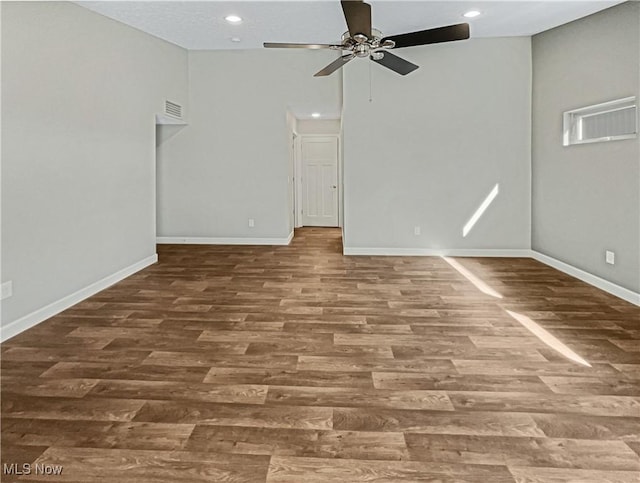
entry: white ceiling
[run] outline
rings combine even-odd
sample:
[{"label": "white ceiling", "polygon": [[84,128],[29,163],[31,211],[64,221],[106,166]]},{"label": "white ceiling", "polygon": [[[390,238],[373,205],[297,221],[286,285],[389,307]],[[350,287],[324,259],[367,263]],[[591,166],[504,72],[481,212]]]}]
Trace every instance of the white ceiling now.
[{"label": "white ceiling", "polygon": [[[336,43],[346,28],[339,0],[277,1],[243,1],[80,1],[75,3],[185,48],[194,50],[213,49],[240,49],[261,48],[264,41],[281,42]],[[408,1],[370,0],[374,27],[389,35],[460,23],[466,21],[470,23],[472,37],[528,36],[591,14],[622,2],[618,0],[591,1],[565,0],[526,1],[522,0],[498,1],[432,1],[418,0]],[[238,25],[230,25],[223,18],[230,14],[240,15],[244,21]],[[482,15],[473,19],[466,19],[461,15],[470,9],[480,10]],[[232,37],[240,38],[241,42],[231,42]]]}]

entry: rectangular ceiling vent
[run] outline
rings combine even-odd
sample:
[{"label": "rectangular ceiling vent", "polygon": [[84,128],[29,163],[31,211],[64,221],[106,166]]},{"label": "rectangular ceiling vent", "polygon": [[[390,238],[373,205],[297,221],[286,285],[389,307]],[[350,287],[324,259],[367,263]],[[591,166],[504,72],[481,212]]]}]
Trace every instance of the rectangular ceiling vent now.
[{"label": "rectangular ceiling vent", "polygon": [[182,119],[183,114],[182,111],[182,106],[176,103],[172,102],[168,100],[165,100],[165,114],[172,117],[179,119]]}]

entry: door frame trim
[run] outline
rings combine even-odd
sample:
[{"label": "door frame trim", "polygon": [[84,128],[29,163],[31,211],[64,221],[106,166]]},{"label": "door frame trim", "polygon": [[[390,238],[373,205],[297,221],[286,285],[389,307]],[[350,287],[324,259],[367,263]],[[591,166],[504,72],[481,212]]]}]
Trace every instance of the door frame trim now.
[{"label": "door frame trim", "polygon": [[337,139],[337,167],[338,197],[337,201],[338,207],[338,227],[343,227],[343,221],[342,203],[343,195],[342,165],[341,146],[341,135],[337,133],[323,134],[302,134],[296,133],[294,145],[294,168],[295,190],[294,202],[295,208],[295,227],[298,228],[304,226],[302,222],[303,189],[302,176],[303,171],[302,162],[302,143],[305,138],[326,138],[328,137]]}]

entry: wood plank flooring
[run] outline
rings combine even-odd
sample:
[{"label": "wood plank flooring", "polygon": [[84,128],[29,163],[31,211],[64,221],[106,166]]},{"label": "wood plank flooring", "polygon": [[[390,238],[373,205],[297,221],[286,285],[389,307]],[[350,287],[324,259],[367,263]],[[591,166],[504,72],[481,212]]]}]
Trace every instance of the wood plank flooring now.
[{"label": "wood plank flooring", "polygon": [[[640,309],[532,260],[462,258],[457,261],[503,296],[502,300],[484,294],[440,257],[343,257],[339,229],[300,229],[288,247],[214,246],[158,246],[160,262],[2,344],[2,463],[63,465],[62,475],[4,474],[1,481],[73,481],[154,482],[161,481],[288,482],[415,482],[624,483],[640,481]],[[550,348],[508,314],[507,310],[530,317],[590,363],[591,368],[574,363]]]}]

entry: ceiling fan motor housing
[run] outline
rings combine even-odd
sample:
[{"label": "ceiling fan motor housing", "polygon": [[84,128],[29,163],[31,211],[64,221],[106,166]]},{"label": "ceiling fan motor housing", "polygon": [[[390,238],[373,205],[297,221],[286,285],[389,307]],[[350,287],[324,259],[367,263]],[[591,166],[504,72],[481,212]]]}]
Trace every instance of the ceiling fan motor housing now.
[{"label": "ceiling fan motor housing", "polygon": [[384,57],[384,53],[377,50],[380,49],[392,49],[396,44],[391,40],[382,41],[383,36],[381,31],[372,28],[372,38],[370,39],[362,34],[357,34],[352,37],[348,31],[343,34],[341,38],[343,49],[352,52],[355,56],[363,58],[372,55],[374,59],[379,60]]},{"label": "ceiling fan motor housing", "polygon": [[361,45],[365,44],[371,47],[376,48],[380,46],[382,38],[382,32],[372,27],[372,30],[371,38],[369,38],[365,35],[361,34],[357,34],[353,36],[350,35],[349,31],[343,33],[341,37],[341,41],[342,45],[347,49],[344,50],[349,50],[355,45]]}]

